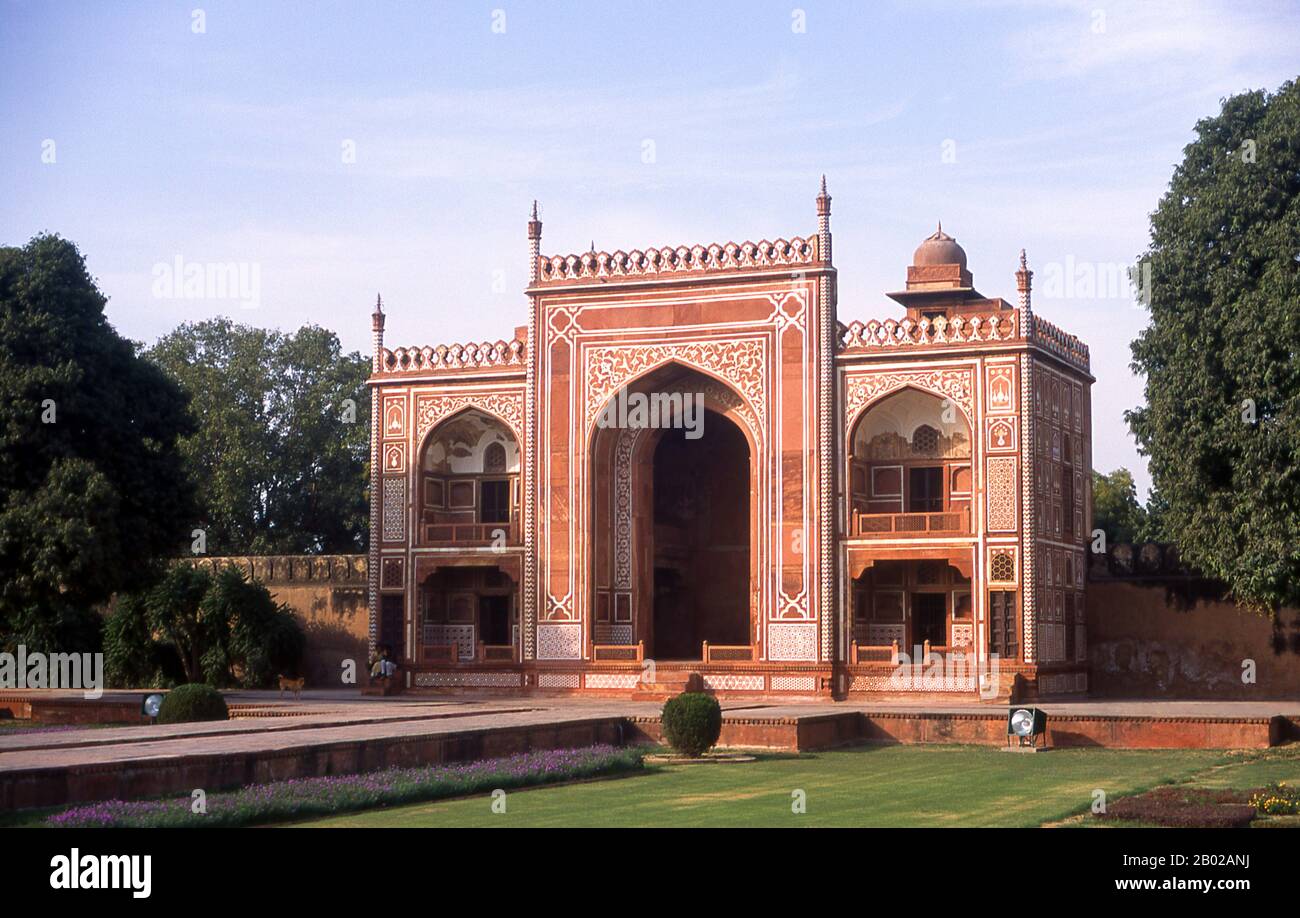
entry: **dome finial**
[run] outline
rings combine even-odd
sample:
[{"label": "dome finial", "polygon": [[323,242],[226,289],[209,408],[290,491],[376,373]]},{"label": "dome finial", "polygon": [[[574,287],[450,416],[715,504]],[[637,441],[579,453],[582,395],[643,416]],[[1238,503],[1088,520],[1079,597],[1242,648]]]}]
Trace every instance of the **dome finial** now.
[{"label": "dome finial", "polygon": [[914,252],[912,265],[917,266],[950,265],[960,265],[964,271],[966,267],[966,254],[957,241],[943,231],[941,221],[938,221],[935,233],[925,239]]}]

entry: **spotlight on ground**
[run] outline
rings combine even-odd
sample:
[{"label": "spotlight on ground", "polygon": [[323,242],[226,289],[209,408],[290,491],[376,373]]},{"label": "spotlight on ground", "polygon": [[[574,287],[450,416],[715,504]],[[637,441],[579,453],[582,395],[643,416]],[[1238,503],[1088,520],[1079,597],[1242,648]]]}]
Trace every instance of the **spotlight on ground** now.
[{"label": "spotlight on ground", "polygon": [[141,709],[142,714],[152,719],[156,719],[160,709],[164,695],[160,693],[152,693],[144,696],[142,700]]},{"label": "spotlight on ground", "polygon": [[1047,716],[1045,712],[1035,707],[1012,707],[1008,713],[1007,727],[1008,747],[1013,736],[1018,740],[1018,748],[1038,748],[1041,737],[1044,749],[1046,744],[1045,731]]}]

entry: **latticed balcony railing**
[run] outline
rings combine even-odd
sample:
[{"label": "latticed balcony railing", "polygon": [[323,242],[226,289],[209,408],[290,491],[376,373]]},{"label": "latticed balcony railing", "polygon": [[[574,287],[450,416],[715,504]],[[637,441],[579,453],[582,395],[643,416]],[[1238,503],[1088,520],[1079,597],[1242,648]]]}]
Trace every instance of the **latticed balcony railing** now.
[{"label": "latticed balcony railing", "polygon": [[420,663],[444,663],[449,664],[482,662],[517,663],[517,654],[515,645],[499,645],[487,644],[481,641],[476,644],[473,656],[464,656],[458,644],[422,644],[420,651]]},{"label": "latticed balcony railing", "polygon": [[853,536],[866,538],[894,537],[914,535],[953,534],[969,534],[971,530],[969,509],[936,512],[871,514],[858,512],[853,513]]},{"label": "latticed balcony railing", "polygon": [[596,644],[592,645],[593,660],[597,662],[642,662],[644,658],[644,642],[639,642],[635,644]]},{"label": "latticed balcony railing", "polygon": [[[854,641],[850,646],[850,663],[855,665],[875,663],[898,666],[900,651],[899,643],[896,639],[888,645],[868,645]],[[912,649],[912,653],[920,653],[920,659],[910,661],[914,663],[924,663],[932,653],[943,655],[955,653],[969,653],[974,649],[970,644],[960,645],[935,645],[926,640],[917,648]]]},{"label": "latticed balcony railing", "polygon": [[503,532],[506,545],[519,545],[517,519],[509,522],[487,523],[449,523],[423,524],[422,529],[422,544],[457,545],[473,546],[478,545],[490,545],[498,543]]},{"label": "latticed balcony railing", "polygon": [[702,646],[702,661],[707,662],[752,662],[755,658],[756,648],[751,645],[725,645],[711,644],[705,640]]}]

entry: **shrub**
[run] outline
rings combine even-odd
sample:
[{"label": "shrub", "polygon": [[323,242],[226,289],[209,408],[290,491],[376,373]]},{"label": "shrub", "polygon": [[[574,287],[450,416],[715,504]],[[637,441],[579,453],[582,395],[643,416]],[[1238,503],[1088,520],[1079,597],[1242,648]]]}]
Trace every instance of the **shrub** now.
[{"label": "shrub", "polygon": [[159,723],[183,723],[201,721],[226,720],[229,716],[227,705],[220,692],[211,686],[201,683],[192,683],[177,687],[165,695],[157,719]]},{"label": "shrub", "polygon": [[251,688],[271,685],[277,675],[299,672],[307,638],[289,607],[276,603],[265,585],[247,580],[239,570],[227,566],[216,574],[180,561],[169,568],[157,584],[142,593],[120,596],[106,624],[106,663],[114,685],[196,683]]},{"label": "shrub", "polygon": [[692,756],[702,755],[716,743],[720,735],[722,723],[721,707],[715,698],[703,692],[689,692],[678,695],[665,703],[662,714],[662,722],[664,735],[670,745],[681,754]]}]

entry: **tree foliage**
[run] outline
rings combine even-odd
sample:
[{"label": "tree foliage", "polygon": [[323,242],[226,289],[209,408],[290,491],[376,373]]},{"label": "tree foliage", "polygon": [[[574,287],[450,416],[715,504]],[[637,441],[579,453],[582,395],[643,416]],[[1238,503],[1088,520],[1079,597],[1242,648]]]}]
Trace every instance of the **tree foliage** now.
[{"label": "tree foliage", "polygon": [[158,368],[138,355],[135,345],[118,335],[104,316],[105,298],[95,286],[75,245],[57,236],[40,234],[23,247],[0,248],[0,644],[25,644],[51,650],[91,650],[98,639],[98,626],[89,609],[120,589],[133,589],[151,580],[156,557],[175,553],[188,538],[194,516],[193,495],[177,448],[178,438],[193,431],[184,394]]},{"label": "tree foliage", "polygon": [[170,675],[178,671],[185,682],[203,682],[218,686],[259,687],[269,685],[277,674],[291,675],[298,670],[305,647],[305,634],[287,606],[277,604],[263,584],[248,581],[238,569],[226,568],[216,574],[184,564],[175,564],[152,588],[120,597],[105,626],[106,667],[110,683],[117,686],[159,685],[179,680]]},{"label": "tree foliage", "polygon": [[1151,220],[1151,244],[1144,258],[1150,270],[1150,324],[1133,344],[1134,370],[1146,375],[1145,405],[1127,415],[1161,496],[1166,531],[1176,536],[1182,557],[1204,573],[1222,579],[1243,603],[1268,610],[1300,602],[1300,321],[1300,84],[1293,80],[1271,95],[1257,91],[1226,98],[1218,115],[1202,120]]},{"label": "tree foliage", "polygon": [[147,354],[190,394],[199,429],[181,443],[185,459],[197,481],[206,535],[206,549],[209,554],[347,552],[364,551],[368,532],[367,488],[369,435],[368,361],[357,353],[344,354],[335,333],[311,325],[291,334],[242,326],[221,318],[183,325],[159,341]]},{"label": "tree foliage", "polygon": [[1123,542],[1132,543],[1159,540],[1156,517],[1149,506],[1144,506],[1139,502],[1133,475],[1125,468],[1119,468],[1108,474],[1093,471],[1093,513],[1094,527],[1105,532],[1108,546]]}]

